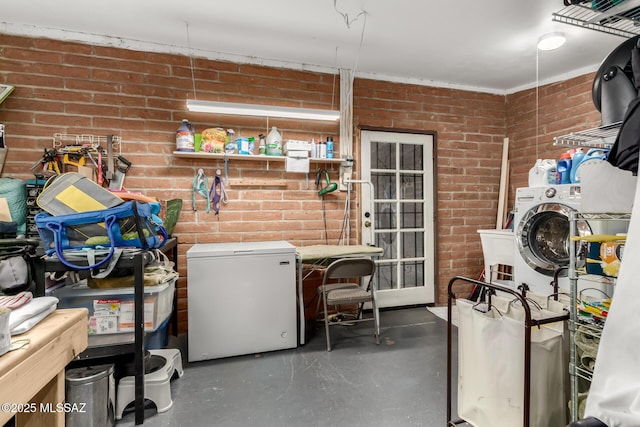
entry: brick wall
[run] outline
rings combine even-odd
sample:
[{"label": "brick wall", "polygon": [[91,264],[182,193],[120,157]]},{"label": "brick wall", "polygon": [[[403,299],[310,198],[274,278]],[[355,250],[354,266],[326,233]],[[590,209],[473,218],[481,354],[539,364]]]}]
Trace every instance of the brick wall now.
[{"label": "brick wall", "polygon": [[[44,39],[2,35],[0,42],[0,82],[14,85],[16,89],[0,107],[0,122],[6,125],[9,153],[2,175],[31,179],[30,167],[51,144],[53,133],[116,135],[123,137],[123,153],[134,165],[124,184],[129,189],[162,199],[182,198],[185,205],[175,232],[180,241],[179,258],[181,278],[178,283],[180,332],[186,331],[186,252],[193,243],[237,241],[286,240],[296,244],[338,243],[346,194],[335,192],[325,197],[327,232],[324,227],[322,204],[313,187],[313,173],[307,190],[304,175],[285,173],[280,162],[231,161],[229,165],[229,204],[223,205],[220,215],[206,214],[202,197],[197,199],[198,211],[191,210],[191,180],[200,167],[211,177],[224,166],[222,162],[176,158],[171,154],[175,149],[175,131],[183,118],[188,118],[199,131],[209,127],[233,128],[238,136],[255,136],[277,126],[285,139],[323,139],[333,135],[339,150],[338,124],[211,115],[186,112],[185,100],[194,96],[189,57],[136,51]],[[357,79],[354,84],[354,147],[357,160],[360,128],[382,128],[398,131],[436,131],[436,182],[437,302],[446,302],[445,286],[452,275],[479,276],[483,263],[477,229],[495,227],[503,137],[511,137],[512,178],[510,188],[520,185],[537,156],[531,142],[535,137],[532,114],[535,110],[531,90],[506,96],[448,89]],[[339,79],[336,75],[229,63],[194,58],[196,98],[230,101],[250,101],[316,108],[338,108]],[[591,75],[539,89],[540,121],[545,137],[539,137],[539,157],[557,157],[562,150],[552,147],[548,141],[550,136],[594,122],[597,116],[589,108]],[[352,218],[353,242],[359,242],[357,221]],[[332,180],[337,180],[337,167],[329,167]]]}]

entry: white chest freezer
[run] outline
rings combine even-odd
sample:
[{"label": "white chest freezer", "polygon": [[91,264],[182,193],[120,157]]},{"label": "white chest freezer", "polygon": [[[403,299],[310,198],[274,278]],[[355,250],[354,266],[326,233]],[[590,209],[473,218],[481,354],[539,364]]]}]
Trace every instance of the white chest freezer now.
[{"label": "white chest freezer", "polygon": [[188,285],[188,358],[190,362],[297,347],[296,286],[295,279],[295,247],[284,241],[269,242],[195,244],[187,252]]}]

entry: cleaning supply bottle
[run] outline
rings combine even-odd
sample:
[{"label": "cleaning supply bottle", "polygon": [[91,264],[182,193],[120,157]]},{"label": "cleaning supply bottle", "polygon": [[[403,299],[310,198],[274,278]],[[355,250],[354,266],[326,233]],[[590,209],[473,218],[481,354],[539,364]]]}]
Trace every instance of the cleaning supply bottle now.
[{"label": "cleaning supply bottle", "polygon": [[181,125],[178,129],[176,133],[176,151],[184,151],[191,152],[195,151],[195,134],[194,129],[187,119],[183,119]]},{"label": "cleaning supply bottle", "polygon": [[271,130],[267,136],[266,143],[266,155],[273,156],[282,156],[282,136],[274,125]]},{"label": "cleaning supply bottle", "polygon": [[595,148],[589,150],[583,157],[574,174],[574,179],[573,177],[575,183],[580,183],[581,181],[583,167],[588,164],[592,163],[605,161],[608,155],[609,151],[604,149]]},{"label": "cleaning supply bottle", "polygon": [[578,183],[580,178],[576,178],[576,174],[579,167],[585,156],[584,150],[582,148],[578,148],[574,154],[572,158],[572,162],[570,176],[570,183]]},{"label": "cleaning supply bottle", "polygon": [[264,134],[259,134],[259,141],[258,154],[261,155],[265,155],[266,153],[266,145],[265,138]]},{"label": "cleaning supply bottle", "polygon": [[557,161],[550,159],[537,159],[536,164],[529,170],[529,187],[538,187],[556,184],[557,178]]},{"label": "cleaning supply bottle", "polygon": [[557,184],[570,184],[570,177],[571,167],[572,161],[570,152],[566,152],[561,155],[560,159],[557,164]]}]

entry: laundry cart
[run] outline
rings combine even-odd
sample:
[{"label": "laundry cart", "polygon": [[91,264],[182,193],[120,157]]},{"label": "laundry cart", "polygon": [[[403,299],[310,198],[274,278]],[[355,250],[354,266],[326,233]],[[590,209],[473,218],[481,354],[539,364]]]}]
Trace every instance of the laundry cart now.
[{"label": "laundry cart", "polygon": [[189,362],[291,348],[297,347],[296,289],[295,274],[295,247],[284,241],[268,242],[196,244],[187,251],[188,287],[188,358]]},{"label": "laundry cart", "polygon": [[[453,389],[453,345],[452,320],[447,323],[447,427],[466,423],[478,427],[516,427],[565,426],[567,422],[567,400],[565,394],[566,361],[563,352],[563,338],[568,315],[563,304],[545,295],[528,292],[526,297],[515,290],[493,283],[485,283],[456,275],[448,284],[448,319],[452,319],[453,302],[458,312],[457,352],[457,414],[461,419],[452,419]],[[499,295],[487,292],[485,301],[479,302],[457,298],[452,289],[455,283],[482,285],[493,291],[500,291]]]}]

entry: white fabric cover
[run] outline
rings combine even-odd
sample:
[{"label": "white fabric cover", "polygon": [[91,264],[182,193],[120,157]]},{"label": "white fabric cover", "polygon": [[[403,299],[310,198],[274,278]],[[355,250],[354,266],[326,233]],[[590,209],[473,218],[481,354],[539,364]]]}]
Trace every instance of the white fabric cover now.
[{"label": "white fabric cover", "polygon": [[[524,323],[518,318],[522,316],[521,310],[506,303],[499,297],[495,297],[494,305],[501,306],[502,315],[495,309],[483,314],[472,307],[476,303],[466,300],[456,300],[459,316],[458,341],[458,415],[475,427],[522,427],[524,394],[523,384],[524,372]],[[566,425],[564,393],[564,383],[566,368],[563,362],[562,345],[562,329],[555,327],[532,328],[530,425],[538,427],[557,427]]]},{"label": "white fabric cover", "polygon": [[43,297],[33,298],[30,302],[16,309],[11,311],[9,325],[10,330],[12,335],[15,335],[14,328],[26,321],[37,316],[41,313],[51,309],[51,307],[56,307],[58,302],[58,298],[49,296],[45,296]]},{"label": "white fabric cover", "polygon": [[14,326],[11,330],[11,334],[12,336],[21,334],[27,332],[45,318],[51,313],[56,310],[58,304],[53,304],[47,308],[43,311],[34,316],[27,319],[21,323]]},{"label": "white fabric cover", "polygon": [[640,202],[639,204],[640,184],[636,189],[634,203],[623,256],[612,302],[601,338],[596,360],[592,382],[585,408],[585,417],[591,416],[599,419],[610,427],[621,427],[640,426],[640,324],[638,306],[640,299],[640,263]]}]

